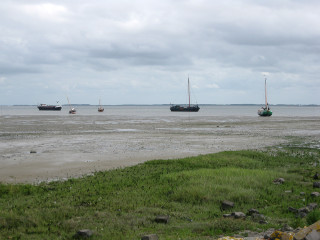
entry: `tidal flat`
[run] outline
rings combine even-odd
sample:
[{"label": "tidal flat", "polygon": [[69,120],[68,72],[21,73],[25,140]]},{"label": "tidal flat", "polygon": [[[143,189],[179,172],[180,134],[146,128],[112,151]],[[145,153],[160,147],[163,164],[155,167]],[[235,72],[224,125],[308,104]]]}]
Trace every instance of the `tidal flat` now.
[{"label": "tidal flat", "polygon": [[38,183],[43,181],[64,180],[70,178],[84,176],[99,171],[135,165],[146,161],[158,159],[173,159],[232,150],[257,149],[293,142],[299,138],[298,142],[307,142],[319,148],[320,130],[320,117],[280,117],[274,116],[267,118],[244,116],[233,117],[185,115],[179,116],[134,116],[110,115],[106,116],[92,115],[63,115],[59,116],[51,115],[2,115],[0,119],[0,182],[9,183]]}]

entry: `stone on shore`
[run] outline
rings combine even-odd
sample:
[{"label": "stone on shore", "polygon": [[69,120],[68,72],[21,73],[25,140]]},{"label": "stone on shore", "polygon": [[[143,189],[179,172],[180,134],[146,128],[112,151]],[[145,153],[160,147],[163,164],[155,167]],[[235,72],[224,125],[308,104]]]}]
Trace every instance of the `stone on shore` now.
[{"label": "stone on shore", "polygon": [[283,184],[285,182],[284,178],[279,178],[277,179],[276,179],[272,182],[275,184]]},{"label": "stone on shore", "polygon": [[234,207],[234,203],[230,201],[226,200],[224,200],[221,204],[221,208],[224,210],[226,210]]},{"label": "stone on shore", "polygon": [[287,224],[283,224],[285,225],[281,228],[282,231],[287,232],[292,232],[294,229]]},{"label": "stone on shore", "polygon": [[82,229],[84,230],[79,230],[75,235],[74,237],[79,239],[80,238],[88,238],[92,236],[93,234],[93,232],[89,229]]},{"label": "stone on shore", "polygon": [[313,197],[319,197],[320,195],[320,193],[318,192],[312,192],[311,195]]},{"label": "stone on shore", "polygon": [[166,215],[160,215],[155,218],[155,222],[160,223],[164,223],[165,224],[169,223],[170,217]]},{"label": "stone on shore", "polygon": [[288,208],[288,212],[289,211],[293,213],[298,213],[298,209],[294,208],[289,206]]},{"label": "stone on shore", "polygon": [[155,234],[151,234],[143,236],[142,235],[141,240],[158,240],[159,239],[157,235]]},{"label": "stone on shore", "polygon": [[320,188],[320,182],[313,182],[313,188]]},{"label": "stone on shore", "polygon": [[251,216],[252,221],[257,222],[261,224],[265,224],[267,223],[266,218],[263,214],[255,213],[254,212]]},{"label": "stone on shore", "polygon": [[319,240],[320,238],[320,232],[316,231],[317,230],[313,230],[304,238],[307,240]]},{"label": "stone on shore", "polygon": [[[313,224],[309,226],[304,228],[294,235],[294,239],[296,240],[300,240],[307,239],[307,237],[313,230],[318,231],[316,230],[320,230],[320,220],[318,221]],[[313,240],[311,237],[312,236],[314,235],[312,233],[310,237]]]},{"label": "stone on shore", "polygon": [[317,206],[317,203],[309,203],[307,206],[307,208],[311,211],[317,208],[318,204]]},{"label": "stone on shore", "polygon": [[242,212],[234,212],[231,214],[235,219],[243,218],[247,217],[245,216],[247,215]]},{"label": "stone on shore", "polygon": [[259,214],[259,211],[257,209],[253,209],[253,208],[249,210],[247,214],[247,215],[251,215],[250,216],[254,214]]}]

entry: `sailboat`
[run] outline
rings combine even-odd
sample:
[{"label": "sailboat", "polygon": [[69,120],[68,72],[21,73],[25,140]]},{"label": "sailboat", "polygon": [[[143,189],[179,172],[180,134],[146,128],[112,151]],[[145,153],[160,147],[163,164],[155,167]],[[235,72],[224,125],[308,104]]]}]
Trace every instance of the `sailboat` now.
[{"label": "sailboat", "polygon": [[105,109],[101,106],[101,102],[99,98],[99,105],[98,112],[103,112],[104,110]]},{"label": "sailboat", "polygon": [[261,116],[270,116],[272,115],[272,111],[271,111],[267,101],[267,94],[266,81],[266,77],[265,79],[265,106],[261,107],[258,111],[258,115]]},{"label": "sailboat", "polygon": [[70,107],[69,114],[76,114],[76,109],[71,106],[70,102],[68,97],[67,96],[68,103]]},{"label": "sailboat", "polygon": [[189,104],[187,106],[175,105],[171,105],[170,110],[176,112],[174,111],[179,112],[198,112],[200,108],[197,104],[195,105],[191,105],[190,102],[190,85],[189,76],[188,78],[188,92]]}]

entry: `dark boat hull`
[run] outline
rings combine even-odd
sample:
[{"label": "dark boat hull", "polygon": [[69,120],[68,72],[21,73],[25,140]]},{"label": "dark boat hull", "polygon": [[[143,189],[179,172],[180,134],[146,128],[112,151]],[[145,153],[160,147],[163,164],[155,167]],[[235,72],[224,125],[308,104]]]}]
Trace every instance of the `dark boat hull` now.
[{"label": "dark boat hull", "polygon": [[51,111],[59,111],[63,108],[60,106],[51,106],[45,105],[47,106],[38,106],[39,111],[40,110]]},{"label": "dark boat hull", "polygon": [[176,106],[171,106],[170,109],[172,112],[197,112],[201,109],[200,108],[198,105],[190,106],[186,106],[174,105]]},{"label": "dark boat hull", "polygon": [[270,109],[262,108],[258,110],[258,115],[263,117],[267,117],[272,116],[272,111]]}]

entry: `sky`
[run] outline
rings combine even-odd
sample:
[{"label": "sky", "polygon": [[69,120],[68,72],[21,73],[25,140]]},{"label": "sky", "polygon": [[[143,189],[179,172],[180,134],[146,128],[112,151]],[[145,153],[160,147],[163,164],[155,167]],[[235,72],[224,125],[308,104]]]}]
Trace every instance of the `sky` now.
[{"label": "sky", "polygon": [[186,0],[89,0],[0,0],[0,105],[54,103],[67,104],[67,96],[73,104],[98,104],[100,98],[103,105],[132,104],[154,104],[187,103],[187,80],[190,79],[191,93],[191,102],[200,104],[264,104],[264,82],[267,78],[267,95],[269,104],[320,104],[320,1],[316,0]]}]

